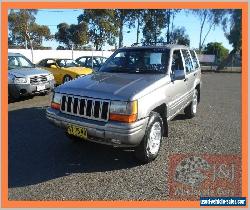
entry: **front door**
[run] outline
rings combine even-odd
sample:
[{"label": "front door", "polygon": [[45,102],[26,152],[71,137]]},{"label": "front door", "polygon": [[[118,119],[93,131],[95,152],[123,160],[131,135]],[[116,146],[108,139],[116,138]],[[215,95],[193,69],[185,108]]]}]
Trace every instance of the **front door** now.
[{"label": "front door", "polygon": [[175,71],[183,71],[183,74],[185,70],[184,68],[182,55],[180,50],[174,50],[172,54],[171,74],[171,78],[172,80],[168,87],[168,94],[170,102],[169,101],[168,108],[168,119],[170,119],[174,116],[180,111],[183,106],[187,87],[187,82],[185,78],[184,78],[181,80],[176,80],[174,77]]}]

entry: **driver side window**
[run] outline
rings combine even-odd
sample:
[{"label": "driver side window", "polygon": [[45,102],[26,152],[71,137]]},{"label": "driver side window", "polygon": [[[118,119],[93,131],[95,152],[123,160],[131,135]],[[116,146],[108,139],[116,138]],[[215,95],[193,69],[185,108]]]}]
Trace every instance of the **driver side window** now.
[{"label": "driver side window", "polygon": [[184,72],[183,61],[182,63],[182,58],[180,50],[174,50],[172,60],[171,70],[173,75],[175,71],[178,70],[183,70]]}]

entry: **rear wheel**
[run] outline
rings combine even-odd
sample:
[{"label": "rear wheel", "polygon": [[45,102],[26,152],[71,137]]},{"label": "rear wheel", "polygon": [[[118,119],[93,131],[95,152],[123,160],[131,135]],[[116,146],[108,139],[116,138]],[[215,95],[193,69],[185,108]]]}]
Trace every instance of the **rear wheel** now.
[{"label": "rear wheel", "polygon": [[197,113],[198,99],[198,93],[197,89],[195,89],[192,102],[191,101],[190,105],[187,106],[184,111],[186,116],[189,118],[193,118],[196,114]]},{"label": "rear wheel", "polygon": [[67,82],[73,79],[72,78],[72,77],[68,75],[65,75],[63,78],[63,83]]},{"label": "rear wheel", "polygon": [[145,135],[142,141],[135,151],[135,155],[138,160],[144,163],[146,163],[150,162],[156,158],[158,156],[160,149],[163,133],[163,122],[161,116],[156,112],[151,112]]}]

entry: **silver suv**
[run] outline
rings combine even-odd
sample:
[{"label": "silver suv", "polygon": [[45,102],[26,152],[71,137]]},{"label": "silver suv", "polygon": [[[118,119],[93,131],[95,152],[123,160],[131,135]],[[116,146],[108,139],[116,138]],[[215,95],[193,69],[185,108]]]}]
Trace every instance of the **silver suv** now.
[{"label": "silver suv", "polygon": [[36,68],[34,64],[27,58],[21,54],[17,53],[8,53],[8,93],[11,99],[17,99],[23,96],[38,94],[43,93],[47,93],[52,90],[53,90],[55,82],[54,81],[54,76],[49,72],[40,68]]},{"label": "silver suv", "polygon": [[187,47],[178,45],[167,45],[163,46],[147,46],[127,47],[119,49],[107,60],[97,73],[80,78],[69,82],[56,88],[54,94],[50,108],[47,109],[47,118],[55,124],[65,130],[68,136],[75,136],[85,140],[116,146],[131,147],[135,147],[135,154],[138,159],[144,162],[149,162],[156,158],[159,152],[163,136],[167,136],[168,132],[168,122],[183,110],[188,118],[194,117],[197,111],[197,106],[200,101],[201,81],[201,72],[199,63],[195,51],[191,50]]}]

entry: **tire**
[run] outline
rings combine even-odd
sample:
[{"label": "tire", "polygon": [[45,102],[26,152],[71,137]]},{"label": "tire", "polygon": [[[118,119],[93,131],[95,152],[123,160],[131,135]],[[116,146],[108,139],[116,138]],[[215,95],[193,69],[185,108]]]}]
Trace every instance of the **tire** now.
[{"label": "tire", "polygon": [[150,115],[149,121],[147,126],[145,135],[139,146],[135,149],[135,155],[138,160],[143,163],[148,163],[152,161],[157,157],[159,153],[164,130],[163,125],[163,121],[160,115],[156,112],[151,112]]},{"label": "tire", "polygon": [[196,115],[197,111],[198,101],[198,93],[197,89],[195,89],[192,101],[184,110],[184,112],[187,118],[192,118]]},{"label": "tire", "polygon": [[67,82],[73,79],[72,78],[72,77],[68,75],[65,75],[63,78],[63,83]]}]

